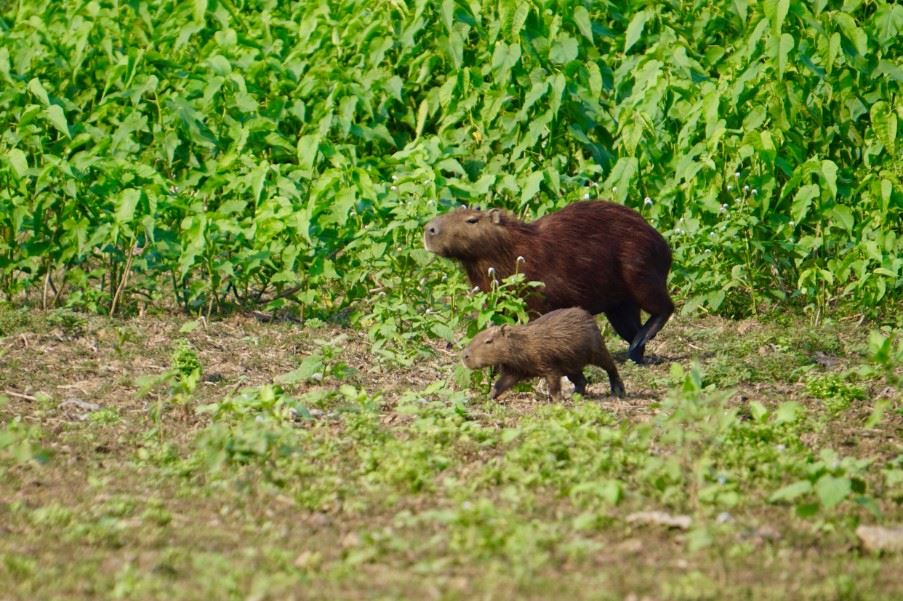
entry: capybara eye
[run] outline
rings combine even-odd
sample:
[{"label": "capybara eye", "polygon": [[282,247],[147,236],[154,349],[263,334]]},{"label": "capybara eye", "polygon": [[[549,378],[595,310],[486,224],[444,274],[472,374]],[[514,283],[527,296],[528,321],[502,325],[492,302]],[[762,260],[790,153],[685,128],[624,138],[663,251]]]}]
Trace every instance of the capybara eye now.
[{"label": "capybara eye", "polygon": [[479,220],[479,216],[472,216],[466,220],[466,223],[473,224],[478,222]]},{"label": "capybara eye", "polygon": [[492,340],[493,339],[489,338],[485,340],[485,344],[487,344],[487,345],[492,343]]}]

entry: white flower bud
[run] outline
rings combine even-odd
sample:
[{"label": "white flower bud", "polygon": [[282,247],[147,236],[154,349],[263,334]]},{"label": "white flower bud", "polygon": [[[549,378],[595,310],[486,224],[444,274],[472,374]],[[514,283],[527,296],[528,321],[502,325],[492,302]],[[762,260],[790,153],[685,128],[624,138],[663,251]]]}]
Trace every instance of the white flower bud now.
[{"label": "white flower bud", "polygon": [[646,206],[650,206],[654,203],[653,202],[651,198],[647,196],[644,200],[644,205]]}]

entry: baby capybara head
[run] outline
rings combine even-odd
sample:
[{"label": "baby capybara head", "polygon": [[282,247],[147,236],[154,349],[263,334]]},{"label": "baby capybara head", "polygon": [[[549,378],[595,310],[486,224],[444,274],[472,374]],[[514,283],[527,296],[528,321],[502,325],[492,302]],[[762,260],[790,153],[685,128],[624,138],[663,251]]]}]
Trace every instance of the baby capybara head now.
[{"label": "baby capybara head", "polygon": [[468,208],[461,208],[433,219],[424,228],[424,244],[426,249],[443,257],[461,259],[474,259],[486,256],[488,250],[498,246],[509,235],[505,225],[516,220],[513,216],[500,209],[481,210]]},{"label": "baby capybara head", "polygon": [[508,325],[490,327],[475,336],[468,347],[462,352],[462,360],[465,366],[470,369],[476,369],[493,365],[498,365],[511,354]]}]

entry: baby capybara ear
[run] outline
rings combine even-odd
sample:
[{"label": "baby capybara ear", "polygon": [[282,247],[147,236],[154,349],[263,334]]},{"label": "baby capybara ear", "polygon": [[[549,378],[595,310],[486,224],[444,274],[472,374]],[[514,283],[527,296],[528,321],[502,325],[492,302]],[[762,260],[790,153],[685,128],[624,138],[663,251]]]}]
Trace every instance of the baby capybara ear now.
[{"label": "baby capybara ear", "polygon": [[493,224],[498,224],[501,222],[502,212],[500,209],[494,208],[489,211],[490,218]]},{"label": "baby capybara ear", "polygon": [[502,337],[506,337],[509,335],[510,331],[509,326],[505,324],[499,327],[499,335]]}]

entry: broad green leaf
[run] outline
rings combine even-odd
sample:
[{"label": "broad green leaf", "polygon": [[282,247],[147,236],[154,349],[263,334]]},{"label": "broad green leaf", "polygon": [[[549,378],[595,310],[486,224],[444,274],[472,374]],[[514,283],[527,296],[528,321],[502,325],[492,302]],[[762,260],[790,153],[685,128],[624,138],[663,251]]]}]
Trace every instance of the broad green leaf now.
[{"label": "broad green leaf", "polygon": [[873,21],[875,25],[876,38],[880,45],[883,46],[895,41],[899,44],[901,34],[903,34],[903,5],[889,3],[886,5],[880,6],[873,17]]},{"label": "broad green leaf", "polygon": [[791,215],[794,221],[798,224],[804,220],[810,209],[813,200],[819,197],[820,189],[818,185],[814,184],[808,184],[799,188],[793,199],[791,209]]},{"label": "broad green leaf", "polygon": [[318,134],[308,134],[300,137],[297,146],[297,159],[299,167],[307,177],[312,175],[313,169],[319,150],[321,138]]},{"label": "broad green leaf", "polygon": [[518,43],[507,44],[500,40],[496,45],[492,57],[492,61],[491,65],[497,81],[506,81],[510,71],[517,63],[520,59],[521,55],[521,47]]},{"label": "broad green leaf", "polygon": [[855,220],[852,212],[849,207],[842,205],[835,205],[829,212],[829,216],[832,220],[835,223],[847,231],[852,233]]},{"label": "broad green leaf", "polygon": [[895,151],[895,142],[897,134],[897,117],[891,109],[889,104],[884,101],[880,101],[873,104],[870,110],[870,117],[872,125],[876,135],[892,157],[896,156]]},{"label": "broad green leaf", "polygon": [[420,102],[417,114],[417,118],[415,131],[415,135],[418,139],[421,135],[428,115],[429,107],[428,101],[425,99]]},{"label": "broad green leaf", "polygon": [[516,5],[515,6],[509,29],[509,34],[514,38],[520,35],[528,17],[531,9],[530,3],[519,0],[513,0],[512,4]]},{"label": "broad green leaf", "polygon": [[28,90],[39,99],[38,100],[46,107],[50,105],[48,94],[39,79],[33,77],[28,84]]},{"label": "broad green leaf", "polygon": [[593,98],[598,98],[602,95],[603,83],[601,72],[597,64],[593,61],[586,62],[586,66],[588,73],[588,82],[590,93]]},{"label": "broad green leaf", "polygon": [[794,46],[794,40],[793,36],[787,33],[781,34],[778,52],[778,69],[779,77],[782,77],[788,62],[788,57]]},{"label": "broad green leaf", "polygon": [[454,0],[442,0],[440,12],[441,13],[442,21],[448,32],[452,32],[454,21],[454,10],[455,6]]},{"label": "broad green leaf", "polygon": [[626,30],[624,52],[626,53],[638,42],[641,37],[647,21],[654,15],[650,10],[643,10],[636,13],[631,20]]},{"label": "broad green leaf", "polygon": [[141,197],[141,191],[133,188],[129,188],[122,191],[118,198],[116,211],[114,217],[115,221],[120,224],[124,224],[129,222],[133,219],[136,207]]},{"label": "broad green leaf", "polygon": [[606,187],[612,191],[612,197],[622,203],[626,199],[630,191],[630,187],[638,166],[638,162],[636,158],[632,157],[621,157],[614,166],[606,181]]},{"label": "broad green leaf", "polygon": [[279,375],[274,378],[275,383],[286,385],[292,385],[313,380],[318,381],[322,379],[325,366],[322,355],[317,354],[313,354],[304,358],[298,368],[290,372]]},{"label": "broad green leaf", "polygon": [[779,424],[786,423],[794,423],[805,413],[805,409],[798,402],[792,401],[788,401],[781,404],[775,412],[775,423]]},{"label": "broad green leaf", "polygon": [[576,25],[581,34],[591,43],[593,42],[592,23],[589,13],[583,5],[579,5],[574,9],[573,18]]},{"label": "broad green leaf", "polygon": [[563,64],[571,62],[577,58],[579,49],[577,40],[570,36],[561,34],[552,46],[549,56],[550,61],[557,64]]},{"label": "broad green leaf", "polygon": [[768,410],[761,402],[757,401],[751,401],[749,405],[750,414],[755,421],[760,422],[766,418],[768,414]]},{"label": "broad green leaf", "polygon": [[807,480],[801,480],[783,487],[772,494],[769,498],[769,502],[773,503],[780,501],[792,501],[812,490],[812,484]]},{"label": "broad green leaf", "polygon": [[218,75],[222,76],[226,76],[230,74],[232,69],[229,60],[222,55],[216,54],[207,59],[207,62],[213,72]]},{"label": "broad green leaf", "polygon": [[71,137],[67,120],[63,110],[59,105],[50,105],[45,109],[47,117],[50,122],[55,128],[68,137]]},{"label": "broad green leaf", "polygon": [[826,474],[821,477],[815,484],[815,491],[824,508],[831,509],[841,502],[851,493],[852,483],[849,478],[841,477],[836,477]]},{"label": "broad green leaf", "polygon": [[454,330],[446,324],[438,322],[436,322],[431,325],[430,330],[434,335],[445,340],[450,342],[454,341]]},{"label": "broad green leaf", "polygon": [[543,180],[543,171],[534,171],[528,175],[526,179],[521,186],[522,190],[521,195],[521,202],[524,204],[531,200],[539,192],[540,186]]},{"label": "broad green leaf", "polygon": [[205,16],[208,6],[208,0],[193,0],[193,16],[195,21],[200,22],[204,20]]},{"label": "broad green leaf", "polygon": [[840,33],[834,32],[829,39],[828,48],[828,55],[826,61],[826,68],[829,73],[831,72],[841,48],[841,38]]},{"label": "broad green leaf", "polygon": [[827,160],[823,160],[820,165],[822,174],[827,188],[831,195],[831,198],[836,198],[837,194],[837,166],[833,161]]},{"label": "broad green leaf", "polygon": [[264,160],[257,166],[253,169],[249,176],[250,180],[249,185],[255,205],[260,202],[265,181],[269,166],[268,162]]},{"label": "broad green leaf", "polygon": [[24,152],[17,148],[12,148],[7,155],[7,159],[13,171],[19,179],[26,177],[28,171],[28,163],[27,158]]},{"label": "broad green leaf", "polygon": [[864,56],[867,52],[867,45],[868,39],[864,31],[857,25],[855,20],[849,15],[842,12],[835,12],[834,19],[840,28],[841,32],[853,45],[860,56]]},{"label": "broad green leaf", "polygon": [[566,83],[566,79],[564,75],[560,73],[557,73],[551,77],[551,83],[550,87],[551,91],[550,95],[551,99],[550,110],[553,115],[557,115],[562,101]]},{"label": "broad green leaf", "polygon": [[763,7],[764,11],[770,22],[773,36],[778,39],[782,31],[783,24],[789,9],[789,0],[764,0]]}]

